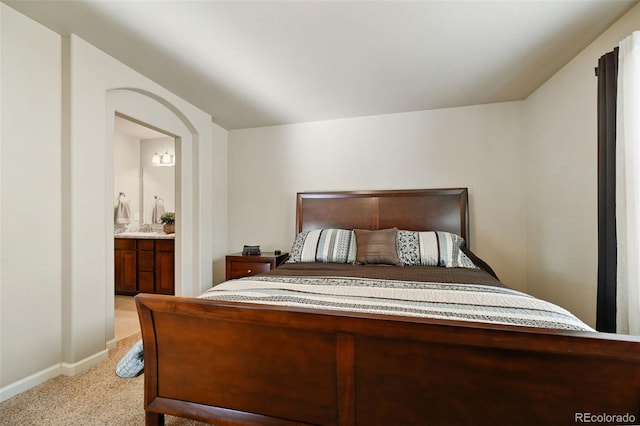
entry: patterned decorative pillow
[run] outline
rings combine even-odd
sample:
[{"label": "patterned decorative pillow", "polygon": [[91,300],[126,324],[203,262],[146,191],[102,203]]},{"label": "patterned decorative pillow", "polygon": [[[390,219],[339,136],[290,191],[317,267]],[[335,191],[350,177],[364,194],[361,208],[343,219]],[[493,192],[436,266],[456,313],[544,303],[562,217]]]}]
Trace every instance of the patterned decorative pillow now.
[{"label": "patterned decorative pillow", "polygon": [[328,228],[302,232],[297,235],[295,239],[290,252],[290,256],[287,262],[291,263],[308,262],[341,263],[354,263],[356,254],[356,245],[354,233],[350,230]]},{"label": "patterned decorative pillow", "polygon": [[397,234],[397,245],[398,255],[403,264],[408,265],[419,265],[453,267],[472,268],[477,268],[461,249],[464,244],[464,239],[458,235],[446,232],[438,231],[431,231],[423,232],[399,230]]}]

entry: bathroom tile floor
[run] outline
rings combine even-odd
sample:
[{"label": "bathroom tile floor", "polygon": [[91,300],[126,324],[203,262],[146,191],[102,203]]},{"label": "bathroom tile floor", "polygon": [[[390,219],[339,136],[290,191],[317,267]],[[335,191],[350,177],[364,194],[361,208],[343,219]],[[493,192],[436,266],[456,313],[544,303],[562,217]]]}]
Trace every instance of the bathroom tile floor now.
[{"label": "bathroom tile floor", "polygon": [[114,317],[115,329],[115,339],[120,340],[140,331],[139,320],[134,301],[132,296],[115,295],[115,313]]}]

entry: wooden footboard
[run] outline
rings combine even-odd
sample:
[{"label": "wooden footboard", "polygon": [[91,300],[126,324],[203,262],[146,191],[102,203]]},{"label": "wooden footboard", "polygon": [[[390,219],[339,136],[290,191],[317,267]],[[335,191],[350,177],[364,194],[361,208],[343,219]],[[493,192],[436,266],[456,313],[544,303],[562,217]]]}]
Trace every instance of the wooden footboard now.
[{"label": "wooden footboard", "polygon": [[309,424],[320,425],[477,425],[481,424],[560,425],[592,422],[625,424],[640,421],[640,339],[594,333],[560,332],[478,324],[360,314],[355,315],[147,294],[136,296],[144,343],[146,424],[163,424],[164,413],[224,425],[256,424],[265,425]]}]

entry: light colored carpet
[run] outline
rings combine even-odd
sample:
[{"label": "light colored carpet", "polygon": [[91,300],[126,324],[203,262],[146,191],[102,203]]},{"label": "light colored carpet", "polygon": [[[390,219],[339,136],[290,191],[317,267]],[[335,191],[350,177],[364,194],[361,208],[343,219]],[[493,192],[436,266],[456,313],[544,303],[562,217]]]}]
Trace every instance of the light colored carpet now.
[{"label": "light colored carpet", "polygon": [[[1,403],[0,404],[0,426],[45,426],[108,426],[144,426],[144,380],[143,375],[133,379],[121,379],[115,373],[115,368],[118,362],[140,337],[139,333],[118,341],[116,347],[109,354],[108,359],[84,373],[71,377],[59,376]],[[166,416],[165,424],[175,426],[188,426],[205,425],[203,423],[170,416]]]}]

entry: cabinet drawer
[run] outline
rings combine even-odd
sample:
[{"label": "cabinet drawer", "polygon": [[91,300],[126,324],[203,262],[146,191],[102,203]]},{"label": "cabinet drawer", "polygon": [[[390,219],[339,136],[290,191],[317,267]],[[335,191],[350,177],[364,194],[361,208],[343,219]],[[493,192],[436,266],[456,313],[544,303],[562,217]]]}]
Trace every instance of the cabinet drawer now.
[{"label": "cabinet drawer", "polygon": [[271,269],[271,264],[263,262],[231,262],[230,269],[230,278],[239,278],[253,275],[272,270]]},{"label": "cabinet drawer", "polygon": [[138,244],[137,246],[138,250],[148,250],[153,251],[154,249],[154,240],[150,239],[140,239],[138,240]]},{"label": "cabinet drawer", "polygon": [[173,252],[175,244],[173,239],[160,239],[155,242],[157,251],[168,251]]},{"label": "cabinet drawer", "polygon": [[115,249],[135,250],[136,248],[136,240],[134,239],[120,238],[115,238],[114,241],[114,245]]}]

